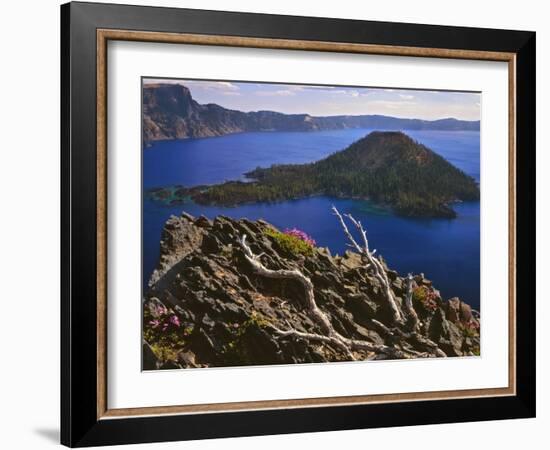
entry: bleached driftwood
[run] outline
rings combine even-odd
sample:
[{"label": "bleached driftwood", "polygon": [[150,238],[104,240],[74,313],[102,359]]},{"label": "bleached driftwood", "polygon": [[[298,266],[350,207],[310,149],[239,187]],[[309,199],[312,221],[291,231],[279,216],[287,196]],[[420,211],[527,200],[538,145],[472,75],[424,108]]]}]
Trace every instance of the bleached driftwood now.
[{"label": "bleached driftwood", "polygon": [[404,324],[404,319],[398,307],[388,279],[386,270],[384,269],[380,260],[374,256],[376,250],[370,250],[366,232],[360,221],[358,221],[350,214],[345,215],[357,229],[361,235],[363,240],[363,246],[359,245],[348,228],[344,219],[336,207],[332,205],[332,210],[339,220],[342,227],[351,245],[357,252],[365,257],[368,268],[372,268],[374,275],[384,290],[387,301],[393,316],[394,321],[399,324]]},{"label": "bleached driftwood", "polygon": [[407,354],[395,348],[384,345],[380,345],[361,340],[351,339],[343,336],[335,330],[327,315],[317,306],[315,299],[313,285],[309,278],[304,275],[297,269],[289,270],[285,269],[273,270],[264,266],[260,259],[259,255],[255,255],[246,242],[246,235],[243,235],[240,242],[247,260],[257,274],[270,278],[279,279],[294,279],[301,283],[305,292],[306,308],[311,317],[321,329],[324,334],[303,332],[291,328],[287,330],[282,330],[272,325],[269,326],[280,336],[285,337],[295,337],[307,340],[312,340],[334,345],[336,347],[345,352],[350,359],[355,360],[352,350],[361,350],[378,354],[382,353],[395,358],[406,358]]}]

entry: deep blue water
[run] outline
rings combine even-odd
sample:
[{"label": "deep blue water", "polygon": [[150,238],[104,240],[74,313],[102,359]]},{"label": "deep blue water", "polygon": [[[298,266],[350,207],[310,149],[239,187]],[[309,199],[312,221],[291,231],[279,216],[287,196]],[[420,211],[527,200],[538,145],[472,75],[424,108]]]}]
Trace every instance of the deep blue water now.
[{"label": "deep blue water", "polygon": [[[297,227],[311,235],[320,246],[328,246],[333,253],[342,253],[346,248],[345,237],[330,209],[333,204],[343,213],[350,213],[362,221],[368,232],[370,245],[383,255],[389,266],[403,274],[423,272],[446,297],[458,296],[475,307],[479,307],[480,271],[480,234],[479,201],[456,204],[457,219],[427,219],[399,217],[366,201],[317,197],[270,204],[252,204],[229,208],[193,204],[166,206],[145,199],[143,205],[143,280],[145,285],[158,260],[160,235],[165,221],[172,214],[179,215],[183,209],[194,216],[202,214],[211,218],[221,214],[236,218],[245,217],[252,219],[263,218],[280,228]],[[176,184],[188,186],[217,183],[234,179],[242,179],[244,173],[259,166],[264,167],[277,163],[302,163],[315,161],[344,148],[372,130],[353,129],[315,132],[267,132],[234,134],[221,137],[158,142],[143,151],[143,189]],[[479,132],[405,131],[412,137],[435,151],[479,181]]]}]

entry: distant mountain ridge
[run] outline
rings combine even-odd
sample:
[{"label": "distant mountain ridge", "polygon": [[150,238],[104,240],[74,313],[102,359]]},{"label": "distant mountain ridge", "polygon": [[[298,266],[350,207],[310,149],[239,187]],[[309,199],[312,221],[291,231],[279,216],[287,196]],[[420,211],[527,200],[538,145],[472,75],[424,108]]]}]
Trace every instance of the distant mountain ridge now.
[{"label": "distant mountain ridge", "polygon": [[452,118],[448,118],[431,121],[418,119],[406,119],[380,115],[359,115],[313,116],[306,114],[287,114],[271,111],[244,112],[225,108],[216,104],[200,104],[194,100],[188,88],[182,85],[162,83],[143,86],[143,136],[144,142],[163,140],[220,136],[233,133],[257,131],[312,131],[354,128],[374,128],[380,130],[439,130],[443,131],[480,130],[480,121],[465,121]]}]

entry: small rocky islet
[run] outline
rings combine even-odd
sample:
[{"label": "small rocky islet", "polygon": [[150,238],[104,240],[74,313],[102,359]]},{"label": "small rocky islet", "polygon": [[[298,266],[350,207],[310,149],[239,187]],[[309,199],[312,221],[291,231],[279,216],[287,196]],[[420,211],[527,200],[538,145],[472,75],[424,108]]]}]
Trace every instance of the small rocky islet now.
[{"label": "small rocky islet", "polygon": [[210,220],[203,216],[196,218],[185,213],[170,217],[164,226],[160,246],[160,261],[150,280],[143,299],[143,370],[333,362],[341,361],[474,356],[480,353],[480,314],[458,298],[443,299],[435,286],[421,274],[404,276],[391,269],[382,257],[348,251],[343,255],[331,255],[330,251],[285,230],[280,230],[263,220],[233,219],[223,216]]}]

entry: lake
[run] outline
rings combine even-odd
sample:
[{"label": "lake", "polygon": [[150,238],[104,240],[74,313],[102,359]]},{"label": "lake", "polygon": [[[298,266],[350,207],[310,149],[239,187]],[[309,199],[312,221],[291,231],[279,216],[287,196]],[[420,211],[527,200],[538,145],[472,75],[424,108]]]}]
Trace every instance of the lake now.
[{"label": "lake", "polygon": [[[329,247],[332,253],[343,253],[347,247],[344,234],[330,209],[333,204],[343,213],[350,213],[366,227],[371,247],[384,257],[389,266],[402,274],[423,272],[441,292],[444,298],[457,296],[479,309],[480,285],[480,221],[479,202],[465,202],[454,205],[458,218],[452,219],[403,218],[367,201],[331,198],[321,196],[270,204],[261,203],[230,207],[203,206],[192,203],[168,207],[144,198],[143,205],[143,286],[158,263],[160,237],[164,223],[171,214],[178,215],[184,210],[195,216],[202,214],[210,218],[220,214],[236,218],[264,219],[281,229],[297,227],[312,236],[319,246]],[[143,150],[143,189],[178,184],[189,186],[219,183],[230,180],[245,179],[243,174],[257,167],[267,167],[273,164],[313,162],[345,147],[372,131],[365,128],[313,132],[268,132],[242,133],[212,138],[192,139],[156,142]],[[466,131],[402,131],[430,148],[479,181],[480,171],[480,132]]]}]

